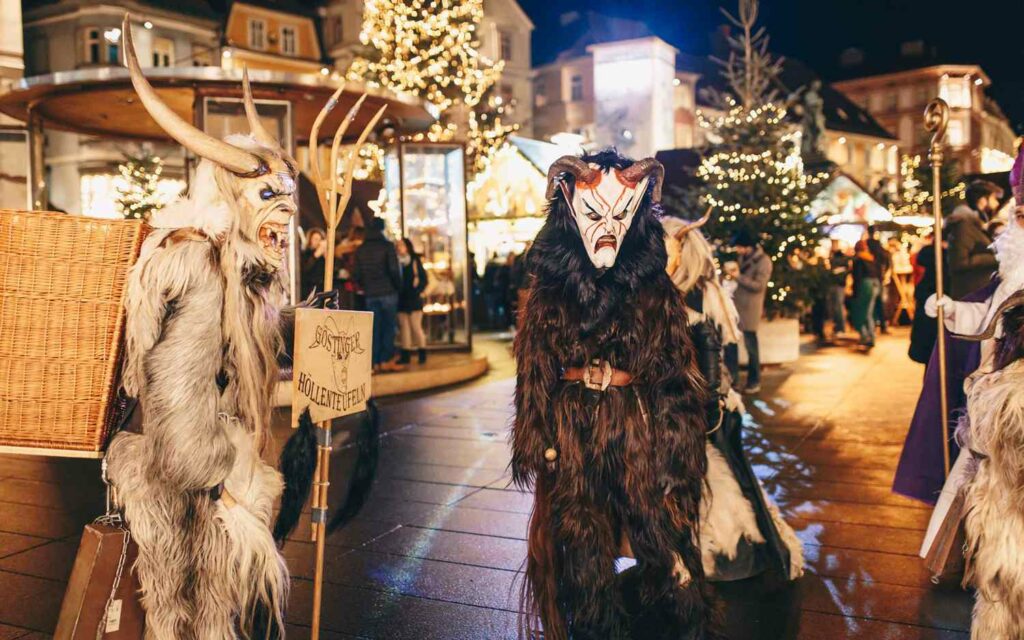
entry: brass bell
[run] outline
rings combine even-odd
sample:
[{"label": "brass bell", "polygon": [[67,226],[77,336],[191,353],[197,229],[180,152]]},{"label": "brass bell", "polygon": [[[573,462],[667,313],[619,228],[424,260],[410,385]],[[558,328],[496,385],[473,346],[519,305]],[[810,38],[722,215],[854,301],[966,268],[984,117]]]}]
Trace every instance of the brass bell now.
[{"label": "brass bell", "polygon": [[547,448],[544,453],[545,460],[549,462],[553,462],[558,458],[558,453],[556,449],[552,448]]}]

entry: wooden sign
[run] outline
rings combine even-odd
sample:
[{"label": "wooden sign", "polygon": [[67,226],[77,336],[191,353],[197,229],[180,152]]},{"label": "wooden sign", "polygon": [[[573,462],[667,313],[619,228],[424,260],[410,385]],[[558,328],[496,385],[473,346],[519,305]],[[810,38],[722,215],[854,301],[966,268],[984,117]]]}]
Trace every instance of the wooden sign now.
[{"label": "wooden sign", "polygon": [[366,400],[371,396],[373,314],[368,312],[309,309],[296,309],[293,380],[292,427],[297,428],[300,414],[308,408],[313,422],[317,423],[366,410]]}]

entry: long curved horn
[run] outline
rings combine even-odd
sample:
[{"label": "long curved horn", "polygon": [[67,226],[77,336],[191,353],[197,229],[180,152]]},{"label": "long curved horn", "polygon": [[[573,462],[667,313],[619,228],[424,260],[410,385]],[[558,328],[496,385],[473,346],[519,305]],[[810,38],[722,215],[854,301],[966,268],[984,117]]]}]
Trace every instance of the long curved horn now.
[{"label": "long curved horn", "polygon": [[553,197],[556,187],[556,178],[563,173],[572,173],[579,181],[588,182],[592,181],[598,171],[578,157],[573,155],[566,155],[556,160],[549,168],[547,176],[548,183],[545,198],[549,199]]},{"label": "long curved horn", "polygon": [[681,240],[687,234],[692,231],[700,228],[710,220],[713,209],[713,205],[710,204],[704,215],[700,219],[686,224],[674,234],[677,240]]},{"label": "long curved horn", "polygon": [[634,164],[619,173],[624,178],[632,182],[640,182],[643,178],[653,174],[654,178],[654,188],[652,196],[653,202],[657,203],[661,201],[663,180],[664,180],[664,167],[660,162],[653,158],[646,158],[634,163]]},{"label": "long curved horn", "polygon": [[217,139],[200,130],[180,117],[161,100],[143,74],[135,53],[128,14],[126,13],[122,23],[122,40],[125,63],[129,70],[132,83],[139,98],[148,113],[167,134],[198,156],[209,160],[242,177],[255,177],[269,171],[266,163],[258,156]]},{"label": "long curved horn", "polygon": [[1013,307],[1024,304],[1024,290],[1020,290],[1011,295],[1003,301],[992,316],[988,324],[982,332],[974,335],[953,333],[951,336],[957,339],[973,342],[981,342],[993,338],[1003,313]]},{"label": "long curved horn", "polygon": [[252,96],[251,87],[247,70],[247,65],[243,65],[243,99],[245,111],[251,133],[260,144],[270,149],[280,149],[280,142],[262,125],[254,102]]}]

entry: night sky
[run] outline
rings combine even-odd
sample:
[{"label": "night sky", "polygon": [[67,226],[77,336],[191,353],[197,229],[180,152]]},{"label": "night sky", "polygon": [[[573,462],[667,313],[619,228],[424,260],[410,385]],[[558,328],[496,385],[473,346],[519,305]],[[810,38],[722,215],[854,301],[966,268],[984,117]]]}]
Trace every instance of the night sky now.
[{"label": "night sky", "polygon": [[[760,21],[769,31],[774,53],[799,58],[827,79],[838,79],[851,75],[837,64],[840,52],[849,47],[860,47],[866,52],[864,69],[889,68],[898,59],[900,42],[922,40],[935,51],[935,62],[979,63],[994,83],[989,93],[998,101],[1019,132],[1024,133],[1024,0],[979,0],[952,2],[945,0],[762,0]],[[518,0],[536,24],[533,41],[534,63],[549,62],[565,44],[558,41],[558,16],[569,10],[587,10],[644,21],[653,32],[686,53],[705,54],[711,50],[709,34],[725,21],[719,11],[720,5],[735,11],[736,0]]]}]

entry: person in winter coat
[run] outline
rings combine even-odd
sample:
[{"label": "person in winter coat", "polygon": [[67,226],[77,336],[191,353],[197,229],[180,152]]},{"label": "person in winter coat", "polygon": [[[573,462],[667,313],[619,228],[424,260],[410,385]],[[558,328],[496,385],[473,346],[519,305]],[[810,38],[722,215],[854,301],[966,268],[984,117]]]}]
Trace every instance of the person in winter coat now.
[{"label": "person in winter coat", "polygon": [[853,267],[854,289],[854,296],[851,312],[851,322],[860,334],[860,345],[868,349],[875,347],[875,332],[876,324],[875,307],[879,297],[884,266],[878,255],[871,251],[870,246],[866,240],[861,240],[856,244]]},{"label": "person in winter coat", "polygon": [[301,254],[301,264],[300,269],[301,279],[302,297],[306,298],[310,294],[323,288],[326,262],[325,255],[327,245],[325,232],[319,228],[312,228],[307,234],[307,245]]},{"label": "person in winter coat", "polygon": [[[921,313],[928,298],[936,292],[936,271],[934,238],[933,234],[928,237],[929,242],[920,249],[914,259],[917,268],[921,270],[920,280],[915,284],[914,292],[915,306],[918,311],[913,318],[908,356],[914,361],[923,364],[927,364],[937,341],[937,324],[934,318],[929,318],[926,313]],[[944,282],[948,282],[948,268],[944,272]]]},{"label": "person in winter coat", "polygon": [[373,218],[367,228],[364,241],[355,252],[353,278],[363,291],[366,308],[374,314],[372,361],[375,371],[386,372],[400,371],[406,368],[394,362],[395,340],[399,294],[401,287],[401,273],[394,245],[384,235],[385,221],[380,218]]},{"label": "person in winter coat", "polygon": [[400,333],[401,352],[399,364],[409,364],[414,347],[418,349],[418,362],[423,365],[427,360],[426,337],[423,328],[423,300],[422,295],[428,284],[427,274],[420,257],[415,251],[411,241],[406,237],[396,244],[397,254],[402,273],[402,282],[398,300],[398,318]]},{"label": "person in winter coat", "polygon": [[978,180],[971,183],[966,190],[965,203],[958,206],[946,220],[948,230],[949,258],[948,265],[950,277],[949,295],[955,300],[960,300],[965,296],[988,285],[997,268],[996,258],[990,247],[992,238],[986,228],[987,223],[998,210],[1003,192],[1001,188],[988,181]]},{"label": "person in winter coat", "polygon": [[[739,322],[748,356],[747,379],[743,392],[750,394],[759,392],[761,372],[757,331],[764,309],[764,302],[768,283],[771,277],[773,267],[771,259],[764,251],[753,235],[742,229],[734,236],[732,244],[740,258],[739,271],[727,275],[735,280],[737,287],[734,294],[734,302],[739,314]],[[736,352],[730,351],[727,365],[734,381],[738,381],[738,359]]]}]

